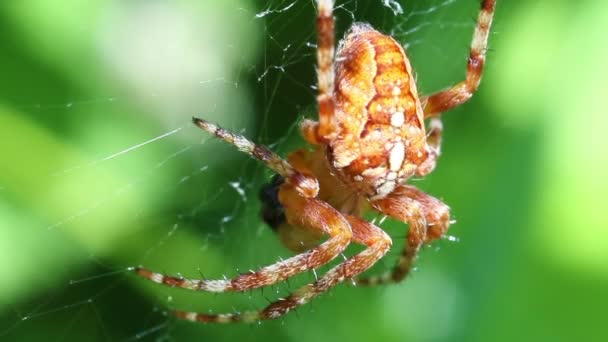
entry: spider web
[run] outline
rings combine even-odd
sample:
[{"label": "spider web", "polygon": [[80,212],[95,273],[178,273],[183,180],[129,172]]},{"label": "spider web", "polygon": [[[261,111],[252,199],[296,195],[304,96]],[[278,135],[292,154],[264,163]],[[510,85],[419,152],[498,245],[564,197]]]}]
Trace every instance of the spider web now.
[{"label": "spider web", "polygon": [[[173,6],[160,1],[83,5],[76,0],[68,4],[95,18],[95,26],[69,34],[56,46],[17,22],[23,19],[25,7],[9,6],[2,13],[13,20],[14,30],[33,41],[26,48],[35,57],[37,48],[51,57],[40,57],[41,71],[63,73],[60,91],[44,80],[24,98],[16,91],[5,99],[6,123],[16,132],[2,150],[8,170],[0,181],[1,245],[4,257],[1,316],[0,340],[33,339],[43,335],[59,340],[179,340],[194,337],[226,337],[226,327],[186,325],[165,315],[167,307],[220,312],[259,308],[304,283],[314,280],[315,274],[306,274],[290,283],[246,294],[192,294],[157,286],[132,276],[126,269],[141,264],[166,273],[215,278],[253,269],[290,255],[258,217],[257,189],[272,176],[263,166],[191,126],[189,117],[197,115],[236,131],[283,154],[303,144],[297,133],[297,122],[304,116],[314,116],[314,71],[315,37],[312,0],[250,2],[233,0],[219,4],[187,0]],[[382,31],[390,33],[406,47],[416,69],[423,93],[437,90],[461,78],[477,4],[458,0],[411,1],[378,0],[372,1],[337,1],[336,10],[338,36],[355,21],[368,21]],[[254,327],[255,335],[294,340],[315,334],[303,331],[297,314],[276,322],[267,322]],[[304,316],[332,317],[321,312],[332,300],[331,293],[300,310]],[[406,327],[411,338],[438,338],[446,331]],[[396,246],[400,246],[405,230],[372,216],[395,236]],[[71,16],[50,28],[50,36],[71,32]],[[253,328],[232,325],[230,335],[247,336]],[[50,5],[38,9],[42,20],[59,10]],[[394,259],[390,257],[378,269],[388,268]],[[427,277],[442,277],[439,273],[428,272]],[[39,80],[31,75],[30,86]],[[387,305],[389,313],[399,308]],[[277,325],[286,328],[276,333]]]}]

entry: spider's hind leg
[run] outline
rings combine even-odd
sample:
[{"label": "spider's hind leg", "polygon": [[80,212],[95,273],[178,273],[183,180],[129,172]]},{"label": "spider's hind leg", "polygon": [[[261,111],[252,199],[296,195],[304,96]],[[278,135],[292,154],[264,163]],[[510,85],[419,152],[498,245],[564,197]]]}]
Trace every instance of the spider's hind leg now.
[{"label": "spider's hind leg", "polygon": [[310,144],[321,144],[333,138],[336,133],[334,92],[335,82],[334,57],[335,53],[335,40],[333,10],[334,0],[317,0],[317,87],[318,92],[317,97],[319,122],[304,120],[301,125],[301,130],[304,137]]},{"label": "spider's hind leg", "polygon": [[375,285],[400,282],[407,277],[411,270],[419,251],[423,244],[429,243],[443,236],[447,231],[451,223],[449,207],[439,200],[409,185],[400,185],[388,196],[372,203],[373,209],[409,224],[409,228],[404,249],[397,263],[392,270],[380,275],[357,279],[356,283],[360,285]]},{"label": "spider's hind leg", "polygon": [[416,174],[419,176],[424,176],[432,172],[436,165],[438,159],[441,153],[441,145],[443,130],[443,125],[439,117],[431,118],[428,127],[428,132],[426,138],[426,146],[428,153],[427,158],[417,167]]},{"label": "spider's hind leg", "polygon": [[481,0],[481,6],[471,44],[470,53],[468,60],[465,80],[447,89],[421,99],[424,109],[424,114],[426,118],[436,116],[465,102],[472,97],[479,85],[481,78],[485,62],[488,38],[494,12],[496,0]]},{"label": "spider's hind leg", "polygon": [[142,267],[138,267],[133,270],[140,276],[154,282],[168,286],[198,291],[213,292],[240,292],[272,285],[303,272],[317,268],[332,260],[350,244],[352,236],[351,228],[348,222],[339,212],[324,201],[314,198],[306,198],[302,196],[290,184],[282,184],[278,199],[285,208],[285,216],[289,225],[298,226],[320,235],[324,234],[330,236],[325,242],[307,251],[276,263],[238,276],[232,279],[192,279],[170,276],[155,272]]}]

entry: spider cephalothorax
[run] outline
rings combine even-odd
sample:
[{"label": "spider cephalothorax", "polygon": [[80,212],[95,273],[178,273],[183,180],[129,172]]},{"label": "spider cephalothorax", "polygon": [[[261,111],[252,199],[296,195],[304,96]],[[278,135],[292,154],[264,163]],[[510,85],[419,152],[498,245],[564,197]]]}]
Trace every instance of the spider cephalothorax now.
[{"label": "spider cephalothorax", "polygon": [[[486,45],[496,0],[481,0],[481,8],[472,41],[465,80],[452,87],[429,96],[419,97],[410,63],[402,47],[392,38],[377,31],[367,24],[355,24],[338,46],[338,56],[334,60],[334,37],[333,0],[317,0],[318,15],[317,19],[318,41],[317,48],[319,121],[305,120],[301,126],[303,136],[315,148],[295,150],[285,160],[268,149],[201,119],[193,118],[194,124],[260,160],[277,173],[272,182],[263,188],[261,194],[263,219],[278,233],[283,243],[298,254],[290,258],[231,279],[191,279],[169,276],[140,267],[134,268],[138,275],[155,282],[176,287],[209,292],[244,291],[271,285],[300,273],[314,269],[333,260],[351,243],[363,244],[367,249],[334,267],[317,280],[258,311],[228,314],[207,314],[174,310],[176,317],[193,321],[223,323],[240,321],[249,322],[279,317],[347,279],[361,286],[400,281],[407,276],[421,246],[443,236],[450,225],[449,207],[439,200],[404,182],[413,175],[424,176],[433,170],[440,152],[442,125],[437,115],[467,101],[478,88],[485,60]],[[390,237],[378,227],[362,218],[365,209],[371,209],[409,224],[405,247],[396,265],[386,274],[364,278],[358,277],[382,258],[392,245]],[[323,235],[329,237],[322,243],[317,243]]]}]

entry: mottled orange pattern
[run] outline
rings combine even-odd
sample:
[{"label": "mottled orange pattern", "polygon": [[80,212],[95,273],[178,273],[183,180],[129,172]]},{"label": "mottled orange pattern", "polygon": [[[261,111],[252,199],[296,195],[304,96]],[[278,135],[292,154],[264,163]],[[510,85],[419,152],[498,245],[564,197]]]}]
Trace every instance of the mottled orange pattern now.
[{"label": "mottled orange pattern", "polygon": [[383,196],[391,192],[395,186],[411,176],[416,171],[416,167],[428,156],[425,146],[424,114],[419,100],[411,66],[402,47],[391,37],[380,33],[367,25],[359,24],[352,28],[339,47],[336,66],[335,109],[335,120],[339,133],[337,138],[328,142],[331,164],[342,179],[366,194],[372,196]]}]

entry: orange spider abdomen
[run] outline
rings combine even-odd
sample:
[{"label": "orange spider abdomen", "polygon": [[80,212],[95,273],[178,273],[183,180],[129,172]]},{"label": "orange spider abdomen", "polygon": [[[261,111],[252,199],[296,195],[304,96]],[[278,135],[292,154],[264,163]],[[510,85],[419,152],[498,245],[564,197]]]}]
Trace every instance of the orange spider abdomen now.
[{"label": "orange spider abdomen", "polygon": [[392,38],[382,34],[367,25],[356,24],[340,44],[336,63],[335,110],[334,124],[340,134],[329,142],[328,157],[332,166],[346,182],[352,184],[361,191],[371,196],[382,197],[392,192],[395,186],[415,173],[417,167],[427,157],[423,114],[410,64],[401,46]]}]

